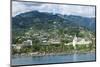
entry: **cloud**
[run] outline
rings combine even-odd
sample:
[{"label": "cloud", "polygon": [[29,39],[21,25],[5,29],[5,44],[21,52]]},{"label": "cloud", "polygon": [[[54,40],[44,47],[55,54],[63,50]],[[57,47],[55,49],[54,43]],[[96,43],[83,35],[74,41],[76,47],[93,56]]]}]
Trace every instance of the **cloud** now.
[{"label": "cloud", "polygon": [[40,7],[37,7],[41,5],[37,5],[33,3],[25,2],[12,2],[12,16],[15,16],[21,13],[28,12],[34,10],[36,10]]},{"label": "cloud", "polygon": [[65,15],[63,14],[70,15],[76,15],[88,17],[95,17],[95,7],[93,6],[87,6],[73,5],[68,5],[54,4],[48,4],[44,3],[46,4],[41,3],[27,2],[21,2],[13,1],[12,4],[12,16],[15,16],[21,13],[27,12],[35,10],[37,10],[41,12],[46,12],[55,13],[53,14],[58,13]]}]

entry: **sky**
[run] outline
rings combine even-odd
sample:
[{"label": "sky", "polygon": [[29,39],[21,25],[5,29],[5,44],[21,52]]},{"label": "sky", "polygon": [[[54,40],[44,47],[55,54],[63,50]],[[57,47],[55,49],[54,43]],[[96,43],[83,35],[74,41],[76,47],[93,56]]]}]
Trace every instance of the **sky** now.
[{"label": "sky", "polygon": [[36,10],[40,12],[47,12],[55,14],[58,13],[64,15],[75,15],[87,17],[95,17],[95,7],[93,6],[84,6],[80,5],[82,6],[78,5],[71,5],[57,4],[50,4],[44,3],[46,4],[42,3],[28,2],[23,2],[13,1],[12,4],[12,15],[13,17],[21,13],[23,13],[28,12]]}]

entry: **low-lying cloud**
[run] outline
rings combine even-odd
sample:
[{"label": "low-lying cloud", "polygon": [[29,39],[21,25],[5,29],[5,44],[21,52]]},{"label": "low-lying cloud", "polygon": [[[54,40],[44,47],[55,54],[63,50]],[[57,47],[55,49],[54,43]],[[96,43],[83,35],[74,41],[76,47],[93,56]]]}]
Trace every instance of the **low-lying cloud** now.
[{"label": "low-lying cloud", "polygon": [[95,7],[93,6],[84,6],[80,5],[82,6],[78,5],[69,5],[55,4],[47,4],[45,3],[46,4],[42,3],[26,2],[21,2],[13,1],[12,4],[12,15],[13,17],[21,13],[32,11],[36,10],[42,12],[44,12],[55,13],[53,14],[58,13],[65,15],[77,15],[87,17],[95,17]]}]

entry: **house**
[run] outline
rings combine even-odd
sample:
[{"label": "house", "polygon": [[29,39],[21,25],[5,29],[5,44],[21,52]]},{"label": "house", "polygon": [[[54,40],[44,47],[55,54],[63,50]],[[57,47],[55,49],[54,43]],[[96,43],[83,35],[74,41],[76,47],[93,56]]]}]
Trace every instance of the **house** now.
[{"label": "house", "polygon": [[32,40],[28,40],[26,41],[25,41],[22,43],[24,47],[25,46],[32,46]]},{"label": "house", "polygon": [[12,48],[14,48],[18,50],[20,50],[22,46],[22,44],[12,44]]},{"label": "house", "polygon": [[60,44],[61,43],[60,40],[55,39],[52,39],[48,40],[48,43],[53,44]]},{"label": "house", "polygon": [[12,48],[18,49],[18,50],[22,48],[24,46],[32,46],[32,40],[28,40],[26,41],[25,41],[21,44],[12,44]]}]

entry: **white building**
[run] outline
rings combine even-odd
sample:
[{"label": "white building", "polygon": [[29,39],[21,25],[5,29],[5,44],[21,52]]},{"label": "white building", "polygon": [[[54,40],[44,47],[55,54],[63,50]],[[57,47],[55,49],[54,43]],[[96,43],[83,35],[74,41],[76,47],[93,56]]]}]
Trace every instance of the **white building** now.
[{"label": "white building", "polygon": [[81,45],[93,43],[89,40],[87,40],[83,38],[77,37],[75,36],[73,40],[73,46],[77,45],[75,44]]},{"label": "white building", "polygon": [[20,50],[22,46],[22,44],[12,44],[12,47],[18,50]]},{"label": "white building", "polygon": [[22,43],[24,47],[25,46],[31,46],[32,44],[32,40],[29,40],[25,41]]},{"label": "white building", "polygon": [[66,45],[73,45],[73,47],[77,48],[75,46],[77,45],[75,44],[80,45],[86,45],[87,43],[87,45],[93,42],[89,41],[91,40],[87,40],[84,38],[76,37],[76,35],[75,35],[72,42],[63,44]]},{"label": "white building", "polygon": [[12,47],[18,50],[19,50],[24,46],[31,46],[32,44],[32,40],[28,40],[26,41],[25,41],[21,44],[12,44]]},{"label": "white building", "polygon": [[48,42],[48,43],[53,44],[60,44],[61,43],[60,40],[54,39],[50,39]]}]

